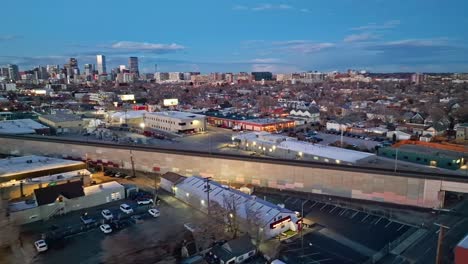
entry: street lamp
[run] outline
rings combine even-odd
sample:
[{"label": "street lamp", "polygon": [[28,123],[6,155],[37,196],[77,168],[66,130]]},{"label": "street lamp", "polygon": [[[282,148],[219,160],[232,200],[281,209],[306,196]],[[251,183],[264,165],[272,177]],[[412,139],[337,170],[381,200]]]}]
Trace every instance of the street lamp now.
[{"label": "street lamp", "polygon": [[140,126],[143,130],[145,127],[145,123],[141,122],[143,123],[140,123]]}]

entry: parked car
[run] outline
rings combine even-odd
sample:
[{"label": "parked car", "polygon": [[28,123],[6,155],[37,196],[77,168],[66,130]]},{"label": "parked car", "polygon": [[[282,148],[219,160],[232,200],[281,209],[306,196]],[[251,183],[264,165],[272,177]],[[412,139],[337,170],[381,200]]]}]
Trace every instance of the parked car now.
[{"label": "parked car", "polygon": [[140,205],[148,205],[153,203],[154,202],[153,199],[149,198],[150,199],[146,198],[142,198],[144,199],[139,198],[138,200],[137,198],[137,204]]},{"label": "parked car", "polygon": [[110,210],[106,209],[103,209],[101,213],[104,219],[109,220],[113,219],[113,215]]},{"label": "parked car", "polygon": [[131,215],[131,219],[135,224],[139,224],[143,222],[143,220],[141,216],[137,215],[133,215],[132,217]]},{"label": "parked car", "polygon": [[104,170],[104,176],[108,176],[113,177],[115,174],[113,171],[109,170]]},{"label": "parked car", "polygon": [[137,177],[132,175],[128,175],[123,178],[127,179],[135,178]]},{"label": "parked car", "polygon": [[116,177],[124,177],[122,175],[124,174],[120,172],[118,172],[113,175]]},{"label": "parked car", "polygon": [[35,247],[38,252],[43,252],[48,250],[48,246],[46,242],[44,241],[46,240],[39,240],[34,243]]},{"label": "parked car", "polygon": [[101,226],[100,224],[100,229],[103,233],[108,234],[112,232],[112,229],[110,225],[108,224],[102,224]]},{"label": "parked car", "polygon": [[121,204],[120,206],[120,210],[125,213],[128,214],[129,214],[133,213],[133,209],[127,204]]},{"label": "parked car", "polygon": [[160,216],[160,211],[154,208],[152,208],[148,210],[148,213],[154,217],[155,217],[155,218]]},{"label": "parked car", "polygon": [[82,222],[86,225],[91,224],[95,222],[95,220],[87,215],[87,213],[83,214],[80,218]]}]

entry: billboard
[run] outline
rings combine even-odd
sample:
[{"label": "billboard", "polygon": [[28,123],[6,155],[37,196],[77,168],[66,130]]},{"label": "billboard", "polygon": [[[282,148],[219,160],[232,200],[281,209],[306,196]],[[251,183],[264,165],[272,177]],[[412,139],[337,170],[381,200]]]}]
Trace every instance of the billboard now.
[{"label": "billboard", "polygon": [[174,106],[178,105],[178,99],[164,99],[163,104],[165,106]]},{"label": "billboard", "polygon": [[131,101],[135,100],[135,98],[134,94],[125,94],[123,95],[119,95],[120,99],[120,100],[125,101]]}]

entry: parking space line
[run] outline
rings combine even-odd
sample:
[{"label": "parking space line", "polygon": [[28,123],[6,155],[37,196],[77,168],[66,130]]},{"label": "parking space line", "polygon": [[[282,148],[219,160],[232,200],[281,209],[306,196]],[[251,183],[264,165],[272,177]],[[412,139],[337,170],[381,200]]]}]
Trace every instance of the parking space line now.
[{"label": "parking space line", "polygon": [[404,226],[402,223],[401,226],[396,230],[399,231],[404,227]]},{"label": "parking space line", "polygon": [[298,202],[298,199],[294,199],[294,201],[290,204],[294,204],[292,205],[296,204],[297,200]]},{"label": "parking space line", "polygon": [[327,204],[323,204],[325,205],[321,207],[323,208],[320,208],[320,212],[321,211],[327,206]]},{"label": "parking space line", "polygon": [[359,212],[360,211],[356,211],[351,217],[350,219],[354,218]]},{"label": "parking space line", "polygon": [[314,263],[318,262],[319,263],[326,262],[327,261],[334,260],[331,258],[326,258],[328,259],[314,260]]},{"label": "parking space line", "polygon": [[386,228],[393,222],[389,220],[389,223],[384,227]]},{"label": "parking space line", "polygon": [[380,221],[382,218],[381,216],[374,224],[375,225],[377,225]]},{"label": "parking space line", "polygon": [[338,215],[341,216],[348,211],[346,210],[348,209],[345,209],[341,211],[340,212]]},{"label": "parking space line", "polygon": [[286,203],[287,203],[288,200],[292,198],[293,197],[289,197],[283,202]]},{"label": "parking space line", "polygon": [[335,206],[328,212],[331,213],[337,208],[339,207]]},{"label": "parking space line", "polygon": [[321,253],[310,253],[308,254],[301,255],[298,257],[302,258],[316,255],[319,255]]},{"label": "parking space line", "polygon": [[290,252],[302,250],[301,248],[296,248],[294,249],[290,249],[283,251],[283,253],[288,252]]},{"label": "parking space line", "polygon": [[313,208],[317,203],[318,202],[314,201],[314,202],[315,203],[308,208]]},{"label": "parking space line", "polygon": [[366,217],[365,217],[360,221],[363,222],[371,215],[367,214]]}]

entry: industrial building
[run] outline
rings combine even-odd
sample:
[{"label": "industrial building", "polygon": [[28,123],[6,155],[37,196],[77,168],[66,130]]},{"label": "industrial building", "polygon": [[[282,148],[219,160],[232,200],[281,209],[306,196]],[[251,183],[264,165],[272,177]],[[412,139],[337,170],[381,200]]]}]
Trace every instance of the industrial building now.
[{"label": "industrial building", "polygon": [[335,147],[300,141],[294,138],[265,132],[253,132],[251,133],[242,133],[233,137],[233,141],[237,143],[238,147],[250,151],[254,151],[265,155],[282,158],[309,160],[313,161],[339,164],[354,165],[361,162],[366,162],[376,157],[374,154]]},{"label": "industrial building", "polygon": [[[174,193],[177,198],[185,202],[202,211],[208,211],[208,203],[210,203],[210,208],[216,208],[213,203],[225,209],[229,217],[238,219],[240,229],[248,231],[252,231],[252,220],[256,230],[258,227],[260,234],[260,240],[269,239],[289,230],[297,231],[300,220],[296,214],[292,211],[258,198],[213,181],[207,182],[204,178],[197,176],[193,176],[185,179],[179,183],[174,187]],[[207,190],[209,190],[209,200]]]},{"label": "industrial building", "polygon": [[46,220],[57,215],[62,215],[70,212],[100,205],[125,198],[125,187],[114,181],[86,187],[84,187],[82,181],[74,181],[61,184],[35,189],[33,199],[10,203],[9,208],[11,219],[18,224],[24,224],[41,220]]},{"label": "industrial building", "polygon": [[75,161],[37,156],[26,156],[22,157],[15,157],[0,160],[0,187],[2,191],[3,198],[8,199],[21,198],[32,194],[35,189],[45,186],[59,184],[64,182],[80,180],[87,184],[91,182],[92,175],[86,168],[86,163],[79,161]]},{"label": "industrial building", "polygon": [[55,174],[86,169],[86,165],[84,162],[39,156],[31,155],[32,156],[12,157],[0,160],[0,182],[5,182],[11,180],[21,180],[23,179],[40,177]]},{"label": "industrial building", "polygon": [[461,168],[465,163],[467,159],[467,153],[453,151],[441,149],[419,145],[401,145],[397,147],[391,147],[379,148],[378,155],[381,156],[402,161],[410,162],[429,166],[453,170],[457,170]]},{"label": "industrial building", "polygon": [[172,111],[167,111],[163,112],[149,112],[144,114],[144,118],[145,130],[156,130],[168,132],[173,133],[191,133],[202,132],[206,130],[206,117],[203,115],[190,113],[186,112]]},{"label": "industrial building", "polygon": [[295,125],[295,121],[290,119],[276,118],[261,118],[239,114],[225,114],[218,112],[206,112],[205,114],[207,118],[210,125],[228,128],[232,128],[238,130],[261,131],[267,131],[271,132],[276,131],[280,131],[284,129],[293,128]]},{"label": "industrial building", "polygon": [[39,123],[31,119],[19,119],[17,120],[10,120],[0,121],[0,134],[13,134],[17,135],[34,134],[44,134],[46,135],[50,133],[50,128]]},{"label": "industrial building", "polygon": [[39,116],[39,121],[45,124],[54,129],[57,134],[68,133],[81,133],[84,127],[84,123],[83,119],[79,116],[71,114],[55,114],[53,115],[45,115]]}]

